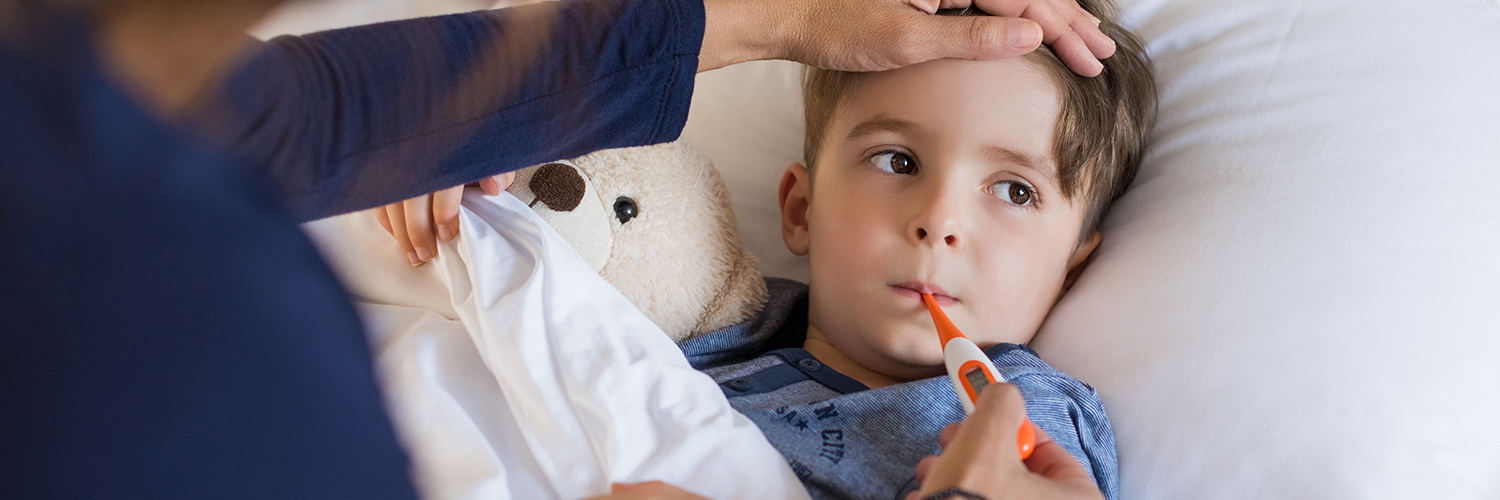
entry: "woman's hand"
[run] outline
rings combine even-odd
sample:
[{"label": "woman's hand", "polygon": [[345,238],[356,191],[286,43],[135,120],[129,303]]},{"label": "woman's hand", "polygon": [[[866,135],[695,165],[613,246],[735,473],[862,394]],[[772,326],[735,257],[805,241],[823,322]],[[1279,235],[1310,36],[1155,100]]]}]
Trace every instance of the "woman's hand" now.
[{"label": "woman's hand", "polygon": [[[420,266],[437,255],[437,240],[449,241],[458,235],[459,229],[458,215],[464,186],[458,186],[433,193],[371,209],[379,223],[396,241],[406,255],[410,265]],[[495,196],[508,187],[514,179],[514,171],[481,180],[477,184],[488,195]]]},{"label": "woman's hand", "polygon": [[[940,58],[988,60],[1020,56],[1046,42],[1071,69],[1084,76],[1095,76],[1103,70],[1099,60],[1113,55],[1116,44],[1098,29],[1098,20],[1072,0],[705,0],[706,28],[700,56],[700,72],[740,62],[764,59],[788,59],[823,68],[850,71],[880,71]],[[932,15],[939,9],[962,8],[974,6],[997,17],[952,17]]]},{"label": "woman's hand", "polygon": [[941,433],[939,440],[943,450],[940,456],[924,458],[918,465],[916,475],[922,486],[920,491],[908,495],[907,500],[919,500],[952,487],[978,495],[988,500],[1017,499],[1037,499],[1102,500],[1102,495],[1089,472],[1038,427],[1038,441],[1031,456],[1022,463],[1014,443],[1024,416],[1024,403],[1015,387],[1006,383],[988,386],[981,396],[974,412],[964,423],[951,425]]},{"label": "woman's hand", "polygon": [[631,484],[617,483],[611,485],[611,494],[602,496],[593,497],[583,500],[709,500],[704,497],[696,495],[661,481],[648,482]]}]

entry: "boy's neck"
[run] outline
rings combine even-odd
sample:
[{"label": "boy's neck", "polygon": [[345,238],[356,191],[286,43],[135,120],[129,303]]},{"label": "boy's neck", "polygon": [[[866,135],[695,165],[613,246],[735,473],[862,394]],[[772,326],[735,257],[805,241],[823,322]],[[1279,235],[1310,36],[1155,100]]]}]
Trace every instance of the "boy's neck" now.
[{"label": "boy's neck", "polygon": [[862,383],[870,389],[875,389],[906,382],[910,380],[891,376],[868,369],[843,354],[815,326],[810,324],[808,328],[807,335],[803,348],[828,367],[842,374]]}]

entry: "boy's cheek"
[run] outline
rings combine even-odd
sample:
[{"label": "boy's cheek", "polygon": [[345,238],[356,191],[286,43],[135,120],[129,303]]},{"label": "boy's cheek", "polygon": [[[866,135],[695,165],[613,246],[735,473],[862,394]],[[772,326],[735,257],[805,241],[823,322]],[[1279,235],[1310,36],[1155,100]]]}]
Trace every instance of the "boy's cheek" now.
[{"label": "boy's cheek", "polygon": [[1045,299],[1046,290],[1025,290],[1024,293],[1009,296],[1007,300],[990,302],[985,310],[975,311],[971,321],[984,327],[970,335],[977,344],[986,347],[1000,342],[1022,344],[1030,341],[1051,309],[1051,302]]}]

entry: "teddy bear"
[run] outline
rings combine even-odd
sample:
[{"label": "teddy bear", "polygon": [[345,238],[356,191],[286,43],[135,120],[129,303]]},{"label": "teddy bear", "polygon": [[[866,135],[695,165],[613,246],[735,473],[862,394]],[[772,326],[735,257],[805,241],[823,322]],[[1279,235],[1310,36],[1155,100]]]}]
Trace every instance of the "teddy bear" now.
[{"label": "teddy bear", "polygon": [[519,170],[507,191],[528,205],[582,255],[600,274],[676,342],[749,320],[764,304],[767,292],[754,256],[743,250],[726,186],[708,159],[684,143],[675,142],[656,145],[606,150],[569,160],[561,160]]}]

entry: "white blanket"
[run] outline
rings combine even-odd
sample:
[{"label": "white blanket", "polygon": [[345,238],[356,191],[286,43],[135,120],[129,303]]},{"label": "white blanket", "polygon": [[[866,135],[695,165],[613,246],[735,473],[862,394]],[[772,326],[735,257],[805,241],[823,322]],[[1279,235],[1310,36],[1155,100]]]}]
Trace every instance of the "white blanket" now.
[{"label": "white blanket", "polygon": [[754,424],[732,409],[713,380],[691,368],[673,342],[587,264],[560,236],[513,196],[486,197],[472,189],[464,197],[460,238],[440,245],[439,256],[421,268],[410,268],[395,244],[368,213],[354,213],[305,225],[355,297],[365,319],[389,410],[413,461],[413,478],[424,498],[571,499],[606,493],[610,483],[662,480],[715,499],[808,498],[795,476]]}]

